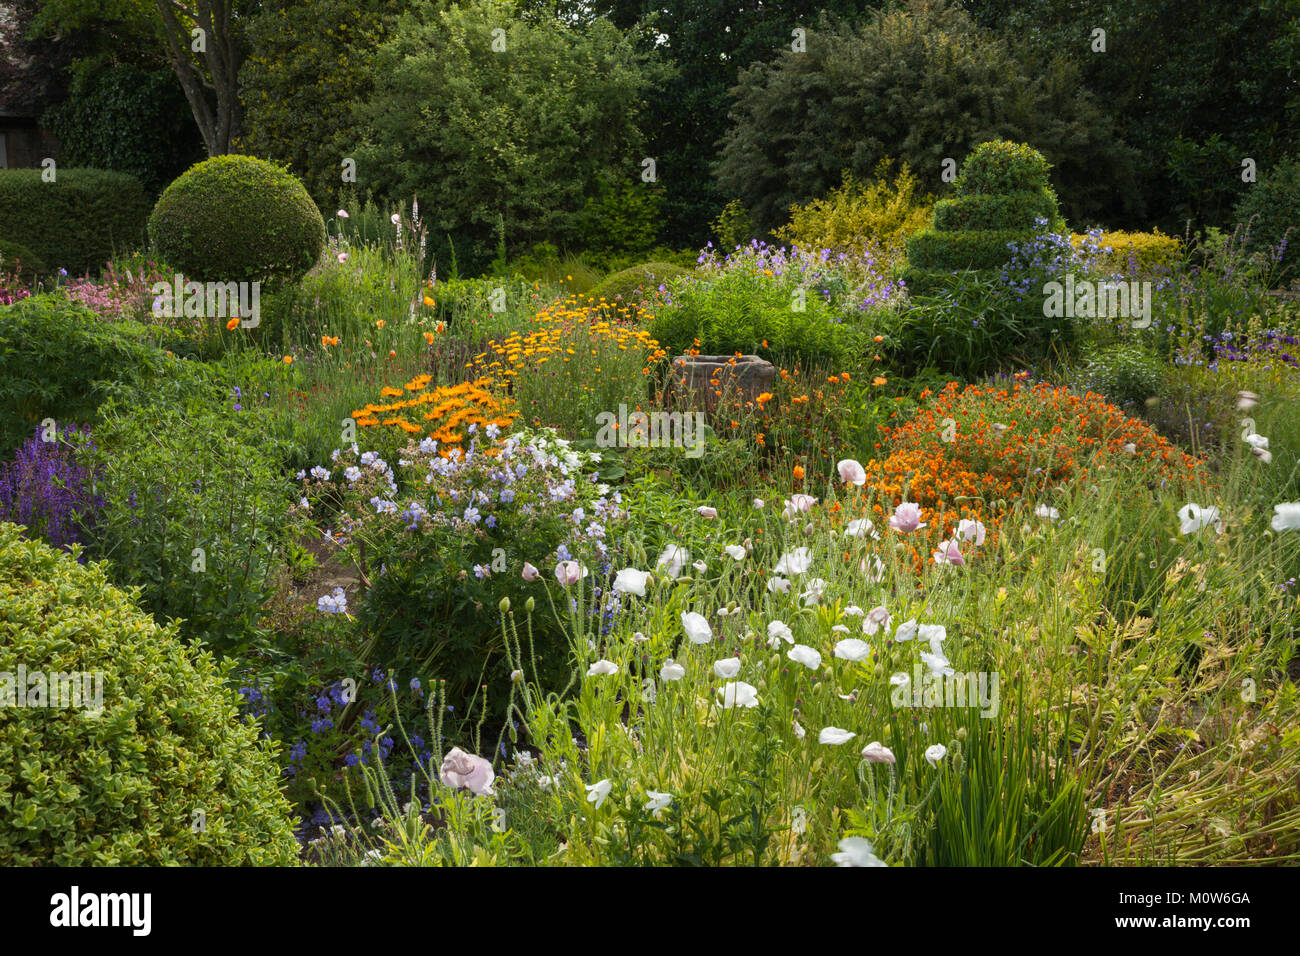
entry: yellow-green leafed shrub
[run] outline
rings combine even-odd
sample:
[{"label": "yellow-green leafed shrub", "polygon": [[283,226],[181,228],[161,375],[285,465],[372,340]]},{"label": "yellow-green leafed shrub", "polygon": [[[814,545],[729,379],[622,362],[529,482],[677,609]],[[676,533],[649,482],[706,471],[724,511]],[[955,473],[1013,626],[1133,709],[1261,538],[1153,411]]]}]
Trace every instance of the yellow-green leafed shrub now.
[{"label": "yellow-green leafed shrub", "polygon": [[[1119,231],[1103,232],[1098,239],[1101,248],[1110,247],[1110,252],[1102,252],[1098,263],[1105,271],[1133,275],[1147,276],[1155,274],[1169,274],[1181,260],[1184,252],[1181,241],[1177,237],[1166,235],[1157,229],[1150,232],[1133,232]],[[1088,237],[1080,234],[1072,234],[1071,240],[1076,249]]]},{"label": "yellow-green leafed shrub", "polygon": [[859,255],[869,251],[891,263],[901,259],[906,240],[929,225],[934,203],[933,197],[919,193],[916,178],[907,164],[903,164],[891,182],[888,175],[892,163],[886,161],[877,165],[872,183],[863,184],[849,174],[841,186],[826,196],[802,205],[792,205],[790,222],[775,233],[780,242],[809,250],[833,249]]},{"label": "yellow-green leafed shrub", "polygon": [[288,865],[298,861],[298,847],[289,823],[289,806],[279,790],[279,769],[255,727],[241,722],[235,696],[214,658],[183,645],[173,625],[160,626],[107,580],[101,564],[79,565],[75,559],[40,542],[21,540],[18,526],[0,522],[0,866],[173,865]]},{"label": "yellow-green leafed shrub", "polygon": [[611,303],[618,300],[624,303],[642,303],[653,298],[660,285],[664,285],[670,280],[690,273],[689,269],[665,262],[649,262],[622,270],[605,277],[602,281],[589,290],[587,297],[597,302],[602,298]]}]

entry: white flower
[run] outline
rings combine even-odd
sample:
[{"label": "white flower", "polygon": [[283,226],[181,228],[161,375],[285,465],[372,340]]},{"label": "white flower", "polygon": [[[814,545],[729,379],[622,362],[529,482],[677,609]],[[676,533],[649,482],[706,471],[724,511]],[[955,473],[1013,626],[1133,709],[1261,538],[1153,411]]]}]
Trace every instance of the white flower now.
[{"label": "white flower", "polygon": [[899,687],[907,686],[910,682],[910,677],[905,673],[899,672],[892,675],[889,682],[892,686]]},{"label": "white flower", "polygon": [[847,638],[838,642],[834,648],[834,656],[840,659],[853,662],[860,661],[866,658],[870,652],[870,647],[866,642],[856,638]]},{"label": "white flower", "polygon": [[755,498],[752,503],[754,508],[760,510],[765,507],[765,503],[763,499]]},{"label": "white flower", "polygon": [[1060,516],[1059,511],[1055,508],[1044,505],[1040,505],[1036,507],[1034,512],[1036,516],[1046,518],[1052,521],[1058,520]]},{"label": "white flower", "polygon": [[1137,447],[1135,443],[1130,442],[1123,445],[1123,449],[1126,453],[1135,455],[1137,451]]},{"label": "white flower", "polygon": [[868,840],[858,837],[848,837],[839,841],[839,852],[831,855],[831,859],[840,867],[886,867],[886,863],[875,856],[872,846]]},{"label": "white flower", "polygon": [[704,573],[707,569],[707,565],[705,561],[701,560],[693,562],[692,566],[698,573]]},{"label": "white flower", "polygon": [[643,597],[646,595],[646,586],[649,573],[632,568],[626,568],[617,572],[612,588],[617,592],[627,594],[632,594]]},{"label": "white flower", "polygon": [[859,487],[865,484],[866,476],[864,468],[857,460],[847,459],[837,462],[837,469],[841,480],[848,484],[852,484]]},{"label": "white flower", "polygon": [[810,669],[817,669],[821,664],[822,659],[820,653],[813,648],[800,644],[796,644],[786,653],[789,659]]},{"label": "white flower", "polygon": [[888,630],[892,623],[892,617],[884,606],[880,605],[868,612],[864,620],[862,628],[863,632],[869,635],[874,635],[882,629]]},{"label": "white flower", "polygon": [[603,659],[597,661],[590,666],[586,676],[606,676],[618,673],[620,667],[612,662]]},{"label": "white flower", "polygon": [[791,587],[791,581],[785,578],[779,577],[774,577],[769,579],[765,589],[772,593],[788,593]]},{"label": "white flower", "polygon": [[715,674],[721,679],[728,680],[736,677],[741,669],[741,660],[737,657],[732,657],[715,661],[713,668]]},{"label": "white flower", "polygon": [[856,605],[849,605],[843,609],[842,614],[846,616],[864,616],[865,612],[861,608]]},{"label": "white flower", "polygon": [[729,682],[722,687],[724,709],[731,709],[735,707],[741,707],[750,708],[758,706],[757,689],[746,682]]},{"label": "white flower", "polygon": [[661,669],[660,674],[661,679],[665,681],[674,681],[682,679],[685,675],[685,670],[683,666],[670,658]]},{"label": "white flower", "polygon": [[832,632],[837,633],[845,634],[849,633],[849,629],[847,626],[840,624],[836,624],[831,627]]},{"label": "white flower", "polygon": [[794,642],[792,631],[785,623],[779,620],[774,620],[768,624],[767,629],[769,646],[778,647],[781,640],[793,644]]},{"label": "white flower", "polygon": [[649,638],[641,632],[638,631],[633,633],[632,640],[635,643],[643,643],[649,640]]},{"label": "white flower", "polygon": [[594,803],[595,809],[599,809],[609,794],[612,788],[611,780],[603,779],[596,783],[585,787],[587,794],[586,800],[590,803]]},{"label": "white flower", "polygon": [[855,737],[856,733],[832,726],[829,726],[822,729],[819,735],[819,743],[826,745],[840,745]]},{"label": "white flower", "polygon": [[941,625],[920,625],[918,632],[918,636],[920,640],[928,642],[932,653],[938,655],[942,653],[941,643],[946,639],[946,628]]},{"label": "white flower", "polygon": [[872,741],[862,750],[861,754],[869,763],[886,763],[893,764],[897,762],[895,756],[889,748],[885,747],[878,741]]},{"label": "white flower", "polygon": [[937,565],[964,566],[966,562],[960,551],[958,542],[955,538],[951,540],[944,540],[939,543],[938,550],[933,551],[933,560]]},{"label": "white flower", "polygon": [[820,602],[822,599],[828,586],[828,582],[819,578],[812,578],[807,583],[807,588],[800,596],[806,606],[810,607]]},{"label": "white flower", "polygon": [[540,579],[540,573],[538,569],[529,562],[524,562],[521,576],[525,581],[532,582]]},{"label": "white flower", "polygon": [[850,521],[846,527],[844,532],[847,536],[854,537],[869,535],[874,539],[879,539],[879,534],[874,530],[874,525],[871,520],[863,518]]},{"label": "white flower", "polygon": [[1272,463],[1272,454],[1268,449],[1264,448],[1253,447],[1251,450],[1252,455],[1266,464]]},{"label": "white flower", "polygon": [[1255,393],[1243,390],[1238,392],[1236,406],[1239,411],[1248,411],[1257,406],[1259,401],[1259,395]]},{"label": "white flower", "polygon": [[690,560],[689,552],[679,545],[670,544],[663,551],[657,560],[655,567],[656,571],[663,569],[666,576],[674,578],[680,576],[682,569]]},{"label": "white flower", "polygon": [[773,570],[778,575],[790,574],[795,575],[806,572],[811,565],[811,554],[809,549],[805,547],[799,547],[790,552],[784,553]]},{"label": "white flower", "polygon": [[1180,532],[1184,535],[1188,535],[1208,526],[1219,523],[1219,510],[1213,506],[1205,508],[1191,502],[1178,511],[1178,516],[1180,520]]},{"label": "white flower", "polygon": [[799,739],[804,739],[806,736],[806,729],[796,720],[792,720],[792,729],[795,735]]},{"label": "white flower", "polygon": [[1275,513],[1271,520],[1271,526],[1273,530],[1279,532],[1300,529],[1300,502],[1285,502],[1274,506]]},{"label": "white flower", "polygon": [[931,676],[950,676],[955,673],[954,669],[950,666],[949,661],[941,654],[932,654],[923,652],[919,655],[921,660],[929,668]]},{"label": "white flower", "polygon": [[736,561],[739,562],[743,561],[747,555],[744,547],[739,545],[728,545],[724,547],[725,553]]},{"label": "white flower", "polygon": [[1269,449],[1269,440],[1267,437],[1253,433],[1244,436],[1243,440],[1254,449]]},{"label": "white flower", "polygon": [[896,506],[895,512],[889,521],[890,527],[898,532],[906,533],[926,527],[927,523],[919,521],[922,515],[920,506],[916,503],[908,502],[903,502]]},{"label": "white flower", "polygon": [[708,643],[712,637],[711,628],[706,618],[697,612],[682,612],[681,618],[687,637],[692,643],[701,644]]},{"label": "white flower", "polygon": [[707,519],[717,519],[718,513],[715,508],[708,506],[701,506],[696,509],[696,513],[701,517]]},{"label": "white flower", "polygon": [[390,217],[390,221],[394,224],[400,224],[401,214],[395,213]]},{"label": "white flower", "polygon": [[986,528],[980,521],[971,519],[961,519],[958,524],[957,537],[963,541],[974,541],[976,546],[980,546],[984,543],[986,536]]},{"label": "white flower", "polygon": [[932,767],[936,767],[939,761],[943,759],[947,752],[946,746],[939,744],[934,744],[926,749],[924,753],[925,760],[930,763]]},{"label": "white flower", "polygon": [[672,802],[673,798],[670,793],[647,790],[646,794],[649,799],[646,803],[643,808],[646,812],[651,812],[656,819],[660,818],[662,811],[668,807]]},{"label": "white flower", "polygon": [[883,579],[885,572],[885,567],[880,559],[876,556],[872,556],[869,560],[873,563],[869,569],[867,559],[863,560],[860,565],[861,571],[867,576],[868,580],[874,583],[878,583]]},{"label": "white flower", "polygon": [[912,640],[917,636],[918,626],[916,619],[911,619],[899,625],[895,633],[894,638],[895,642],[904,642]]}]

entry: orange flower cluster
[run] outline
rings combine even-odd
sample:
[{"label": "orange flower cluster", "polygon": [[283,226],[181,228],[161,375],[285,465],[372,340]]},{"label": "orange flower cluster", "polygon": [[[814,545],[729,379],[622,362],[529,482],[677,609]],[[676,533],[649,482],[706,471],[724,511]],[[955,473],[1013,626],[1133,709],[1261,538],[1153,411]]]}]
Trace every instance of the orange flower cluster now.
[{"label": "orange flower cluster", "polygon": [[383,404],[369,404],[351,413],[359,427],[395,427],[410,435],[422,435],[438,441],[440,455],[447,457],[450,449],[465,443],[467,426],[475,425],[481,428],[493,423],[504,431],[513,421],[517,414],[510,410],[507,402],[501,402],[488,390],[492,382],[486,378],[465,382],[455,386],[430,389],[431,376],[422,373],[400,388],[385,386],[380,393],[381,397],[401,400]]},{"label": "orange flower cluster", "polygon": [[[1097,394],[1071,395],[1066,389],[1042,384],[1027,389],[1018,382],[1009,390],[971,385],[961,390],[954,381],[908,423],[896,429],[884,428],[887,456],[866,463],[867,485],[894,506],[904,500],[920,503],[934,538],[949,538],[962,518],[980,519],[993,536],[1002,513],[993,504],[1037,495],[1047,487],[1078,481],[1102,465],[1150,464],[1154,479],[1201,485],[1208,479],[1200,461],[1180,451],[1142,421],[1129,418]],[[887,520],[890,511],[876,503],[874,518]]]}]

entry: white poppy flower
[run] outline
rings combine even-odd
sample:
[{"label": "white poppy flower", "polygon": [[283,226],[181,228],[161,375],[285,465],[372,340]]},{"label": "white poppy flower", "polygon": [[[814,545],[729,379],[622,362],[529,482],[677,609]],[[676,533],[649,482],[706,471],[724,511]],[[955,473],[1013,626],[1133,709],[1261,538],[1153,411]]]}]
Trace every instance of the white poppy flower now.
[{"label": "white poppy flower", "polygon": [[931,676],[950,676],[955,673],[954,669],[950,666],[950,662],[941,654],[933,654],[922,652],[920,656],[921,661],[929,668]]},{"label": "white poppy flower", "polygon": [[856,537],[870,534],[872,538],[878,540],[880,535],[875,531],[873,521],[865,519],[856,519],[849,522],[844,531],[845,535],[851,537]]},{"label": "white poppy flower", "polygon": [[783,622],[779,620],[774,620],[768,624],[767,629],[769,646],[778,647],[781,640],[783,640],[787,643],[795,643],[791,629]]},{"label": "white poppy flower", "polygon": [[904,642],[912,640],[916,637],[918,630],[918,624],[915,619],[911,619],[899,625],[894,635],[895,642]]},{"label": "white poppy flower", "polygon": [[834,648],[834,657],[851,662],[863,661],[870,654],[870,647],[866,642],[856,638],[847,638],[838,642]]},{"label": "white poppy flower", "polygon": [[874,608],[865,616],[862,628],[863,632],[869,635],[874,635],[883,629],[887,630],[892,624],[892,617],[884,606],[880,605]]},{"label": "white poppy flower", "polygon": [[701,644],[708,643],[712,637],[711,627],[705,617],[696,612],[682,612],[681,618],[687,637],[692,643]]},{"label": "white poppy flower", "polygon": [[792,582],[785,578],[779,577],[773,577],[767,582],[766,589],[772,593],[788,593],[791,587]]},{"label": "white poppy flower", "polygon": [[837,462],[837,470],[842,481],[859,487],[865,484],[866,478],[865,468],[857,461],[852,459],[847,459]]},{"label": "white poppy flower", "polygon": [[862,750],[861,754],[869,763],[884,763],[895,764],[896,760],[895,756],[890,749],[884,746],[878,741],[872,741]]},{"label": "white poppy flower", "polygon": [[716,509],[710,506],[701,506],[696,509],[696,514],[705,519],[717,519],[718,513]]},{"label": "white poppy flower", "polygon": [[848,837],[839,841],[839,852],[831,855],[831,859],[840,867],[884,867],[888,865],[874,855],[872,846],[868,840],[858,837]]},{"label": "white poppy flower", "polygon": [[1284,502],[1274,506],[1275,513],[1271,520],[1271,526],[1273,530],[1279,532],[1300,529],[1300,502]]},{"label": "white poppy flower", "polygon": [[831,745],[835,746],[843,744],[855,737],[856,733],[832,726],[829,726],[822,729],[819,735],[819,743],[826,745]]},{"label": "white poppy flower", "polygon": [[685,675],[685,668],[680,664],[670,658],[661,669],[660,674],[661,679],[665,681],[674,681],[682,679]]},{"label": "white poppy flower", "polygon": [[586,676],[606,676],[618,673],[619,667],[614,663],[603,659],[591,664]]},{"label": "white poppy flower", "polygon": [[947,752],[947,748],[941,744],[934,744],[926,749],[924,753],[925,759],[933,766],[937,766],[938,762],[943,759]]},{"label": "white poppy flower", "polygon": [[725,680],[735,678],[741,670],[741,661],[737,656],[716,661],[713,666],[714,673],[721,679]]},{"label": "white poppy flower", "polygon": [[698,573],[704,573],[707,569],[707,565],[705,561],[701,560],[693,562],[692,566]]},{"label": "white poppy flower", "polygon": [[723,700],[722,705],[726,710],[735,707],[741,707],[750,708],[758,706],[757,689],[753,686],[745,682],[729,682],[722,687]]},{"label": "white poppy flower", "polygon": [[1178,511],[1178,516],[1180,520],[1180,532],[1184,535],[1191,534],[1208,526],[1218,524],[1220,520],[1218,508],[1213,506],[1204,508],[1194,503],[1189,503]]},{"label": "white poppy flower", "polygon": [[631,594],[643,597],[646,595],[646,585],[650,573],[631,568],[626,568],[617,572],[612,588],[617,592],[625,594]]},{"label": "white poppy flower", "polygon": [[797,644],[786,653],[789,659],[810,669],[816,669],[821,666],[822,659],[820,653],[814,649],[805,645]]},{"label": "white poppy flower", "polygon": [[737,545],[728,545],[724,547],[724,552],[738,562],[743,561],[747,555],[743,546]]},{"label": "white poppy flower", "polygon": [[849,605],[843,609],[842,614],[845,616],[856,616],[860,617],[866,615],[862,608],[856,605]]},{"label": "white poppy flower", "polygon": [[679,545],[669,544],[661,553],[657,560],[655,568],[657,571],[662,569],[667,576],[674,578],[680,576],[682,570],[690,560],[690,555],[688,551]]},{"label": "white poppy flower", "polygon": [[806,572],[812,564],[810,550],[805,547],[799,547],[790,552],[784,553],[773,570],[775,574],[782,575],[788,574],[797,575]]},{"label": "white poppy flower", "polygon": [[806,589],[800,596],[806,606],[810,607],[820,602],[824,596],[826,588],[830,585],[824,579],[816,578],[808,580]]}]

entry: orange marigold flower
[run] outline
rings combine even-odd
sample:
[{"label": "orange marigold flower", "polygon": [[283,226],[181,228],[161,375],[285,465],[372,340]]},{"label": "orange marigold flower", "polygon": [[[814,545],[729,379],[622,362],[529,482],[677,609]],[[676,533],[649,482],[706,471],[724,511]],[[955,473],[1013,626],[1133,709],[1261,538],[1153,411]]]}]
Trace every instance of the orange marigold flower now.
[{"label": "orange marigold flower", "polygon": [[805,470],[800,464],[793,467],[793,476],[795,480],[803,480],[805,476]]}]

